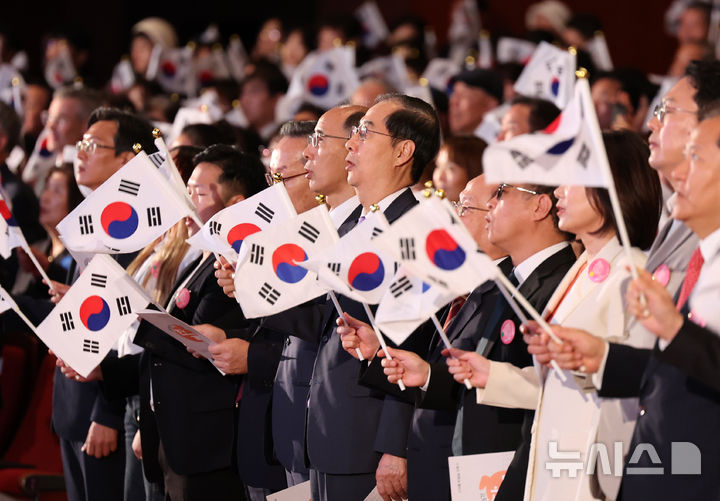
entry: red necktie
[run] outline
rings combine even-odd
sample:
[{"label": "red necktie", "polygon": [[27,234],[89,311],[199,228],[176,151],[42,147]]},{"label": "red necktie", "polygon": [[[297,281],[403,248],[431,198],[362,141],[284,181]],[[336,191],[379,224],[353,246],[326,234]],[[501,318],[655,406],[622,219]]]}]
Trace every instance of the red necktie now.
[{"label": "red necktie", "polygon": [[446,333],[453,319],[457,315],[461,308],[466,302],[467,296],[459,296],[452,301],[447,317],[443,326],[443,329]]},{"label": "red necktie", "polygon": [[680,295],[677,304],[677,309],[680,311],[687,301],[692,291],[695,286],[699,276],[701,268],[704,262],[699,246],[694,252],[691,257],[686,271],[686,275],[682,285]]}]

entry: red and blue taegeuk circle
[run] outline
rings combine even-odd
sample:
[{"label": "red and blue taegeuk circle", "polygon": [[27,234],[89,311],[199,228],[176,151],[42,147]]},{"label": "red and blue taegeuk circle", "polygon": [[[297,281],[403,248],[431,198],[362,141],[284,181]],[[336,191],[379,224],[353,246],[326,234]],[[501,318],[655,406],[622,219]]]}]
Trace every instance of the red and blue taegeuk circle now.
[{"label": "red and blue taegeuk circle", "polygon": [[113,202],[105,207],[101,214],[101,224],[105,232],[110,236],[117,239],[124,239],[133,235],[138,228],[139,220],[138,215],[134,208],[125,202]]},{"label": "red and blue taegeuk circle", "polygon": [[348,283],[355,289],[362,291],[370,291],[376,288],[382,284],[385,276],[385,270],[382,261],[377,254],[370,252],[366,252],[357,256],[352,262],[348,270]]},{"label": "red and blue taegeuk circle", "polygon": [[323,96],[328,92],[329,88],[329,81],[326,75],[319,73],[314,74],[308,79],[307,86],[310,93],[315,96]]},{"label": "red and blue taegeuk circle", "polygon": [[0,215],[6,222],[10,226],[18,226],[17,222],[9,209],[5,201],[0,199]]},{"label": "red and blue taegeuk circle", "polygon": [[239,252],[244,239],[250,235],[261,231],[259,227],[251,223],[241,223],[236,225],[228,231],[227,240],[228,242],[236,252]]},{"label": "red and blue taegeuk circle", "polygon": [[110,319],[110,309],[107,303],[102,297],[95,295],[86,298],[82,303],[80,307],[80,318],[84,326],[89,330],[94,332],[102,330],[108,323]]},{"label": "red and blue taegeuk circle", "polygon": [[299,262],[307,260],[307,255],[301,247],[295,244],[288,243],[280,246],[273,252],[272,259],[273,268],[278,278],[287,283],[293,284],[302,280],[307,275],[307,270],[294,264],[295,262]]},{"label": "red and blue taegeuk circle", "polygon": [[445,229],[437,229],[430,232],[426,239],[426,252],[428,257],[432,263],[442,270],[451,271],[457,269],[465,262],[466,256],[465,252],[450,235]]}]

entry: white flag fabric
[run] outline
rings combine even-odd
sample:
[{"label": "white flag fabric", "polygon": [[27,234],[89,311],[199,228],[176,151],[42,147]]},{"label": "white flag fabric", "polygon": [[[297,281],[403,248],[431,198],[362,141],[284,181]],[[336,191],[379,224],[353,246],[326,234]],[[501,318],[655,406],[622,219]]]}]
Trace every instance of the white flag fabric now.
[{"label": "white flag fabric", "polygon": [[485,172],[487,183],[531,183],[551,186],[564,185],[580,185],[596,187],[608,187],[612,179],[607,163],[605,149],[601,138],[587,79],[579,79],[576,85],[574,98],[556,120],[545,129],[534,133],[517,136],[507,141],[500,142],[488,147],[483,154],[483,163],[486,167]]},{"label": "white flag fabric", "polygon": [[494,59],[492,45],[489,32],[482,30],[479,35],[478,48],[479,46],[477,65],[480,68],[484,68],[488,69],[492,67]]},{"label": "white flag fabric", "polygon": [[515,83],[514,88],[518,93],[531,97],[536,97],[548,100],[556,104],[562,110],[572,98],[575,79],[576,61],[576,55],[570,51],[560,49],[546,42],[541,42]]},{"label": "white flag fabric", "polygon": [[227,49],[227,61],[230,72],[235,80],[240,81],[244,78],[244,68],[248,60],[248,56],[240,37],[237,35],[231,35]]},{"label": "white flag fabric", "polygon": [[381,331],[397,345],[402,344],[411,334],[417,328],[426,321],[441,308],[455,298],[455,294],[437,286],[432,286],[418,277],[412,275],[406,267],[401,266],[380,302],[375,315],[376,324]]},{"label": "white flag fabric", "polygon": [[359,83],[355,68],[355,51],[353,47],[341,46],[322,52],[309,53],[295,71],[289,86],[286,99],[291,102],[297,101],[301,102],[306,101],[323,108],[328,109],[338,105],[342,101],[349,99]]},{"label": "white flag fabric", "polygon": [[39,135],[32,152],[22,172],[22,180],[27,183],[33,186],[35,193],[39,197],[44,186],[44,179],[48,170],[55,165],[56,156],[54,152],[50,150],[48,146],[50,131],[45,127]]},{"label": "white flag fabric", "polygon": [[236,262],[243,242],[246,238],[267,228],[271,225],[281,224],[297,216],[296,212],[283,183],[275,183],[270,187],[253,196],[220,211],[210,218],[194,236],[188,239],[188,243],[195,247],[222,255],[232,263]]},{"label": "white flag fabric", "polygon": [[149,155],[150,160],[155,164],[159,171],[167,180],[170,185],[186,202],[189,208],[194,212],[196,208],[190,196],[180,173],[169,151],[165,142],[161,136],[155,139],[154,143],[158,151]]},{"label": "white flag fabric", "polygon": [[148,157],[146,153],[141,151],[91,194],[56,226],[68,250],[83,252],[110,253],[133,252],[143,248],[160,236],[180,219],[192,214],[185,200],[174,190]]},{"label": "white flag fabric", "polygon": [[110,89],[112,93],[117,94],[124,92],[130,88],[135,82],[135,74],[131,63],[128,57],[123,57],[116,65],[113,70],[110,83]]},{"label": "white flag fabric", "polygon": [[391,55],[374,58],[362,65],[357,71],[358,76],[362,80],[369,78],[375,78],[380,79],[388,83],[398,91],[404,93],[407,88],[411,87],[413,83],[409,78],[406,64],[403,58],[398,54],[391,54]]},{"label": "white flag fabric", "polygon": [[192,61],[193,49],[187,46],[179,48],[164,48],[160,45],[156,44],[153,50],[147,72],[147,80],[156,80],[161,87],[167,92],[194,95],[195,87],[193,68]]},{"label": "white flag fabric", "polygon": [[529,60],[536,48],[536,44],[527,40],[508,37],[503,37],[498,40],[496,50],[496,58],[498,63],[519,63],[524,64]]},{"label": "white flag fabric", "polygon": [[246,318],[253,318],[275,314],[312,299],[327,292],[318,283],[315,274],[295,264],[313,258],[317,253],[335,243],[339,238],[325,206],[318,206],[284,223],[271,226],[263,231],[251,235],[245,239],[241,248],[235,273],[236,298],[241,307]]},{"label": "white flag fabric", "polygon": [[460,72],[460,66],[450,59],[440,58],[433,58],[428,64],[422,76],[424,78],[428,81],[431,86],[444,91],[448,89],[451,79]]},{"label": "white flag fabric", "polygon": [[375,1],[366,1],[355,10],[355,14],[359,21],[363,29],[363,42],[366,47],[373,49],[385,40],[389,34],[389,30],[385,21]]},{"label": "white flag fabric", "polygon": [[69,290],[37,329],[38,336],[61,359],[83,376],[87,376],[102,360],[122,333],[136,318],[135,312],[145,308],[151,301],[137,283],[133,281],[121,266],[108,255],[96,255]]},{"label": "white flag fabric", "polygon": [[606,39],[604,35],[601,31],[597,31],[591,40],[588,41],[586,45],[587,49],[591,56],[594,63],[598,69],[605,71],[609,71],[613,70],[613,65]]},{"label": "white flag fabric", "polygon": [[48,84],[54,89],[58,88],[73,81],[77,75],[76,69],[74,65],[70,51],[66,43],[59,42],[60,44],[57,54],[50,60],[46,62],[44,72],[45,78]]},{"label": "white flag fabric", "polygon": [[1,193],[0,194],[0,256],[6,259],[10,257],[12,250],[16,247],[27,247],[23,234],[16,220],[12,214],[11,209]]},{"label": "white flag fabric", "polygon": [[480,284],[495,277],[498,269],[488,257],[478,252],[476,243],[456,217],[453,209],[447,200],[431,198],[414,207],[391,225],[390,229],[371,241],[380,249],[389,253],[416,276],[431,284],[452,292],[456,296],[468,293]]},{"label": "white flag fabric", "polygon": [[384,215],[379,212],[367,214],[366,219],[346,234],[334,245],[317,254],[300,266],[316,273],[320,282],[328,288],[357,301],[372,304],[378,304],[393,279],[396,266],[394,259],[387,253],[378,251],[370,241],[390,228]]},{"label": "white flag fabric", "polygon": [[22,96],[27,92],[27,85],[20,71],[10,64],[4,63],[0,65],[0,99],[14,109],[21,118],[23,114],[23,107]]}]

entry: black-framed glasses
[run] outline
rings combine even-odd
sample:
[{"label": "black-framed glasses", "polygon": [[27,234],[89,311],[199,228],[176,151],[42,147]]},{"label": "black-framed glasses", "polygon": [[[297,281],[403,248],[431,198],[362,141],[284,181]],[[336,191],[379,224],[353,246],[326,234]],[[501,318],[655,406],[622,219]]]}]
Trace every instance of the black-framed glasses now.
[{"label": "black-framed glasses", "polygon": [[452,206],[460,217],[464,216],[468,210],[475,210],[485,212],[489,212],[489,209],[485,208],[471,206],[459,203],[460,202],[452,202]]},{"label": "black-framed glasses", "polygon": [[677,113],[675,112],[684,113],[690,113],[695,114],[698,112],[684,109],[668,106],[667,102],[664,102],[660,105],[656,105],[653,110],[653,115],[657,118],[659,122],[663,122],[665,116],[670,113]]},{"label": "black-framed glasses", "polygon": [[[281,179],[283,183],[291,179],[301,176],[305,176],[307,173],[307,171],[303,171],[303,172],[289,176],[281,176],[280,180]],[[268,185],[271,186],[275,183],[275,178],[273,174],[267,173],[265,173],[265,178]]]},{"label": "black-framed glasses", "polygon": [[534,195],[538,195],[541,193],[529,189],[520,187],[505,183],[501,183],[498,188],[493,198],[495,198],[500,201],[506,188],[513,189],[526,193]]},{"label": "black-framed glasses", "polygon": [[307,137],[307,144],[311,145],[314,148],[318,148],[319,144],[323,139],[328,138],[340,139],[346,141],[350,139],[349,137],[336,136],[322,133],[318,132],[315,132]]},{"label": "black-framed glasses", "polygon": [[370,129],[364,124],[362,124],[358,126],[353,126],[351,130],[351,137],[353,137],[356,133],[362,142],[366,141],[368,133],[372,133],[386,136],[394,139],[395,137],[390,134],[377,131]]},{"label": "black-framed glasses", "polygon": [[115,150],[115,146],[106,145],[100,144],[91,139],[84,139],[76,142],[76,150],[79,152],[84,152],[89,155],[93,155],[98,148],[110,149]]}]

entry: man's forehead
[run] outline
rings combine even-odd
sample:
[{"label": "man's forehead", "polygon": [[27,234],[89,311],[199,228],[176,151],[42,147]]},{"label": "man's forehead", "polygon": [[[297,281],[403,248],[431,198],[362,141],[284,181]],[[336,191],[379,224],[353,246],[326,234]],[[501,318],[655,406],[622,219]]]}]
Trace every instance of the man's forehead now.
[{"label": "man's forehead", "polygon": [[384,124],[387,117],[396,110],[401,109],[401,105],[391,100],[387,100],[376,104],[369,108],[360,121],[360,123],[366,123],[371,122],[373,125]]},{"label": "man's forehead", "polygon": [[688,105],[694,104],[693,98],[697,90],[692,85],[689,77],[682,77],[663,97],[663,102],[674,103],[684,103]]},{"label": "man's forehead", "polygon": [[346,117],[342,110],[338,109],[331,109],[322,115],[318,121],[314,131],[328,134],[333,134],[343,127],[342,126]]}]

